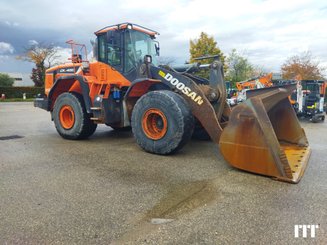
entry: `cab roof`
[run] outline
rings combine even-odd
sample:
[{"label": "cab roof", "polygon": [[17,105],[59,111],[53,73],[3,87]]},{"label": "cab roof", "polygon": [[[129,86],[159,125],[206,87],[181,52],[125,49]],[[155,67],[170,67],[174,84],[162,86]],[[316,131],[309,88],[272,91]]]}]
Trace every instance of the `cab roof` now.
[{"label": "cab roof", "polygon": [[130,29],[139,31],[147,34],[151,36],[159,35],[159,33],[155,31],[144,27],[136,24],[128,23],[120,23],[122,24],[118,24],[105,27],[95,32],[95,35],[99,35],[100,34],[105,33],[111,30],[115,30]]}]

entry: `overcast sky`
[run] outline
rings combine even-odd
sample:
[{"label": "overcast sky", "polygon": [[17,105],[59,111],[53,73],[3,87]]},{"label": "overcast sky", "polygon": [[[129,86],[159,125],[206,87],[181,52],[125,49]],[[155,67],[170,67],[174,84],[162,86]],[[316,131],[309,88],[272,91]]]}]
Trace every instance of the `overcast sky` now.
[{"label": "overcast sky", "polygon": [[27,62],[19,61],[15,59],[28,44],[35,41],[53,43],[59,47],[66,48],[65,41],[70,39],[87,44],[90,50],[90,39],[94,38],[94,32],[105,26],[125,22],[136,23],[158,31],[161,35],[157,38],[161,45],[161,55],[174,58],[177,62],[182,63],[189,59],[189,40],[199,37],[201,30],[214,37],[225,56],[234,48],[248,58],[251,63],[263,67],[268,71],[279,72],[281,66],[287,57],[309,50],[322,64],[327,66],[327,1],[319,0],[230,0],[219,1],[195,0],[149,0],[89,0],[85,1],[65,0],[50,1],[46,0],[0,0],[0,71],[15,72],[30,72],[33,65]]}]

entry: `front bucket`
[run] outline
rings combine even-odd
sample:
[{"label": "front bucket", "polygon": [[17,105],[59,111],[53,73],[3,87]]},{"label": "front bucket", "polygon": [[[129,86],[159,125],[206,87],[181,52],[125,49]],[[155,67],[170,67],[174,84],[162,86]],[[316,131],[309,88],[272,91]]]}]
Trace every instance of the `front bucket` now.
[{"label": "front bucket", "polygon": [[223,131],[219,143],[221,152],[226,160],[234,167],[247,171],[259,174],[270,176],[279,180],[295,183],[299,182],[306,168],[310,155],[311,151],[304,131],[300,125],[294,110],[289,101],[288,97],[297,86],[292,84],[284,86],[267,88],[250,91],[247,94],[248,99],[234,108],[231,113],[228,124]]}]

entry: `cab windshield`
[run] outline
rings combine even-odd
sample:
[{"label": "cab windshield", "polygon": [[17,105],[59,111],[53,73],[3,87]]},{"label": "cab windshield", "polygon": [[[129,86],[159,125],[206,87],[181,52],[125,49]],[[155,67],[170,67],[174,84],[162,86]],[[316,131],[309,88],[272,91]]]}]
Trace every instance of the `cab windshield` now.
[{"label": "cab windshield", "polygon": [[126,32],[125,41],[125,72],[128,72],[135,68],[137,68],[143,61],[145,55],[151,55],[152,57],[152,62],[156,67],[157,65],[155,42],[148,34],[133,30],[129,30]]},{"label": "cab windshield", "polygon": [[303,89],[305,90],[309,90],[311,94],[312,93],[319,93],[319,85],[316,83],[306,83],[303,85]]}]

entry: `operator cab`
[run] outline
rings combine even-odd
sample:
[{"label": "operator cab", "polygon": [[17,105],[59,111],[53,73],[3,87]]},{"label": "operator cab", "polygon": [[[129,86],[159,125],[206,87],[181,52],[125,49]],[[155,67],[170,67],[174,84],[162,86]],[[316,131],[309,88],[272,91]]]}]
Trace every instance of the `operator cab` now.
[{"label": "operator cab", "polygon": [[129,23],[120,24],[106,27],[96,32],[96,42],[94,46],[94,53],[97,60],[109,65],[118,71],[131,81],[139,77],[140,73],[140,67],[144,62],[144,58],[146,55],[152,57],[152,63],[157,66],[157,58],[159,55],[159,43],[155,39],[156,35],[159,35],[159,33],[141,26]]},{"label": "operator cab", "polygon": [[306,91],[306,98],[305,98],[307,106],[312,106],[319,102],[320,101],[320,97],[323,97],[323,92],[322,94],[320,90],[321,84],[318,82],[320,81],[312,80],[303,80],[302,83],[302,89]]}]

